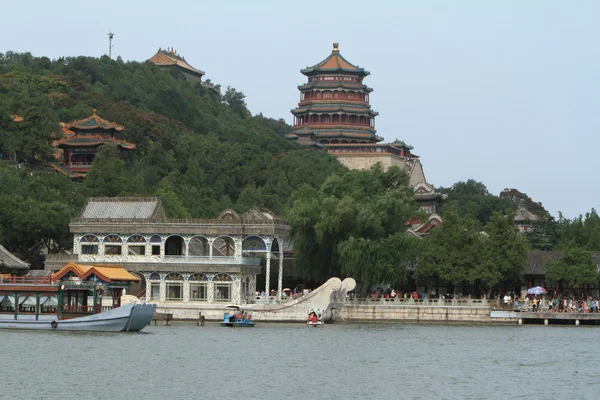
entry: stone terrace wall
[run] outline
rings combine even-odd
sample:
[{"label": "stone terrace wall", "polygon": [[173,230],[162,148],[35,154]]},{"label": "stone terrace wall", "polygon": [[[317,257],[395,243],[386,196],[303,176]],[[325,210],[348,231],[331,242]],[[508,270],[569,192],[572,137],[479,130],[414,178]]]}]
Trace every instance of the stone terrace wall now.
[{"label": "stone terrace wall", "polygon": [[490,308],[486,306],[442,306],[404,305],[400,306],[394,305],[352,305],[346,303],[340,314],[348,322],[417,322],[448,322],[483,323],[492,323],[503,322],[516,323],[515,319],[503,318],[490,318]]}]

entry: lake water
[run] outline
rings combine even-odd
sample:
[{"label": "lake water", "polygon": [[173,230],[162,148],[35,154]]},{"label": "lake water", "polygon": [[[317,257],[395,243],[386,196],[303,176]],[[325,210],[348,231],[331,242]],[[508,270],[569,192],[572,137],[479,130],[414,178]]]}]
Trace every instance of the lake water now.
[{"label": "lake water", "polygon": [[320,329],[308,328],[302,324],[260,324],[250,329],[222,328],[214,323],[200,328],[192,324],[174,322],[172,326],[150,326],[142,333],[111,334],[17,331],[0,330],[1,352],[0,399],[278,399],[308,398],[315,399],[595,399],[600,398],[600,327],[532,326],[377,324],[332,324]]}]

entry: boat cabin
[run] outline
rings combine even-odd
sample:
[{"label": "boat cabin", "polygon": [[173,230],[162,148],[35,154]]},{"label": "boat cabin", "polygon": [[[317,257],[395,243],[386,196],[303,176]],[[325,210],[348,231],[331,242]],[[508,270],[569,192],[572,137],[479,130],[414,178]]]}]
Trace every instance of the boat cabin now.
[{"label": "boat cabin", "polygon": [[0,319],[5,319],[9,314],[15,319],[30,319],[39,320],[40,316],[53,315],[60,319],[68,319],[107,311],[120,306],[120,300],[124,289],[128,289],[133,282],[141,280],[120,266],[111,266],[101,265],[85,266],[74,263],[70,263],[51,276],[30,276],[0,275]]}]

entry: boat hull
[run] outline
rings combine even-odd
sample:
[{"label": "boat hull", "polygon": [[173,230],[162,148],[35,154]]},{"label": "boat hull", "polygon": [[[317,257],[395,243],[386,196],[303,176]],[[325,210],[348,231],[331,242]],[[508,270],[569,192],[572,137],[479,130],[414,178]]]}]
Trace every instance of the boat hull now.
[{"label": "boat hull", "polygon": [[255,325],[255,323],[251,322],[221,322],[221,326],[228,327],[254,327]]},{"label": "boat hull", "polygon": [[315,323],[311,322],[307,322],[306,324],[308,327],[312,327],[316,328],[325,326],[324,325],[324,322],[320,321]]},{"label": "boat hull", "polygon": [[139,331],[149,324],[152,318],[156,305],[144,304],[135,304],[131,303],[102,313],[87,316],[64,320],[59,320],[56,315],[40,315],[37,321],[33,315],[18,315],[17,319],[11,318],[7,315],[0,316],[0,328],[35,330],[80,331],[114,332],[127,331]]}]

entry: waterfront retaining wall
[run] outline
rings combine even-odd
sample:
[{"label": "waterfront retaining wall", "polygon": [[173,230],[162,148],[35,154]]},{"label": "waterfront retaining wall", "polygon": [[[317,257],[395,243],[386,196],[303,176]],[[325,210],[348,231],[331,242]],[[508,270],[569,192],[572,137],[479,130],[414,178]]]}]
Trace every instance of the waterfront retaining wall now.
[{"label": "waterfront retaining wall", "polygon": [[382,304],[369,305],[359,304],[361,305],[346,304],[339,314],[347,321],[366,322],[451,322],[478,323],[496,323],[500,322],[509,323],[516,323],[516,320],[509,318],[490,318],[490,308],[486,306],[437,306],[415,305],[380,305]]}]

